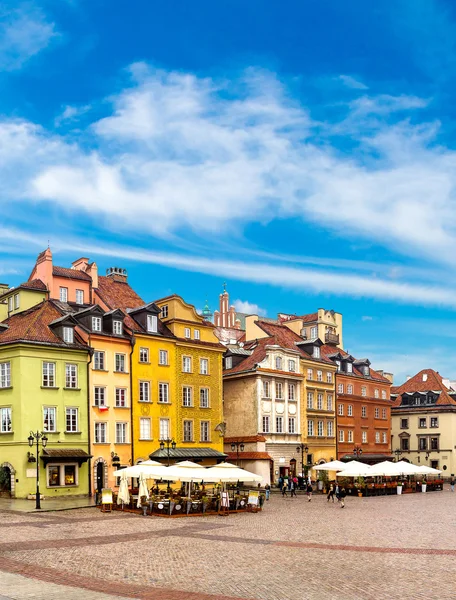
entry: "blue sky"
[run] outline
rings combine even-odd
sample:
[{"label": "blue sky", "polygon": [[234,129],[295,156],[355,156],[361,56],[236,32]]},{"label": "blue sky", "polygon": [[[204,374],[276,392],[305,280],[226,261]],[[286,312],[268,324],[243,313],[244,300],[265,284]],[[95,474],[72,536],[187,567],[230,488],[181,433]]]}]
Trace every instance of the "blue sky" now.
[{"label": "blue sky", "polygon": [[27,278],[37,254],[50,242],[57,264],[66,265],[82,254],[96,260],[102,270],[112,265],[128,268],[130,282],[147,301],[175,291],[200,308],[207,297],[214,309],[224,280],[237,307],[273,316],[279,311],[302,314],[323,306],[343,313],[345,346],[353,355],[370,357],[375,367],[393,371],[398,383],[421,368],[434,368],[448,377],[455,377],[456,242],[456,118],[453,94],[456,71],[456,6],[443,0],[384,0],[380,3],[298,0],[284,3],[237,0],[159,2],[152,0],[111,1],[109,9],[103,0],[2,0],[0,12],[0,278],[14,286]]}]

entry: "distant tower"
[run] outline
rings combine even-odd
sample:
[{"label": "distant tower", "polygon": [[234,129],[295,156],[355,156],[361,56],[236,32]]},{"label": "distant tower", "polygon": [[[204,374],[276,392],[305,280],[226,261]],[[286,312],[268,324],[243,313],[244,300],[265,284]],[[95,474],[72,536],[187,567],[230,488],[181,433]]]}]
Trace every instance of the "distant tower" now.
[{"label": "distant tower", "polygon": [[223,292],[219,298],[220,306],[219,310],[214,311],[214,324],[219,327],[230,328],[236,328],[236,312],[235,307],[229,305],[229,295],[226,289],[226,282],[223,285]]},{"label": "distant tower", "polygon": [[202,315],[206,321],[212,321],[213,314],[208,304],[208,300],[206,298],[206,302],[204,307],[202,311]]}]

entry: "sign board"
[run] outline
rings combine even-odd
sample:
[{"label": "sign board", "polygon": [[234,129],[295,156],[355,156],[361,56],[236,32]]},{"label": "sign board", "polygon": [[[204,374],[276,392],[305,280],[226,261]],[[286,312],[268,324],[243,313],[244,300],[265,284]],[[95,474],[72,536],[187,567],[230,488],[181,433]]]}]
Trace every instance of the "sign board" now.
[{"label": "sign board", "polygon": [[230,504],[229,500],[229,496],[228,492],[222,492],[221,497],[221,506],[224,508],[229,508]]},{"label": "sign board", "polygon": [[107,504],[111,504],[113,503],[113,499],[112,490],[108,488],[104,488],[106,489],[102,489],[102,503],[103,505]]},{"label": "sign board", "polygon": [[26,477],[29,478],[36,478],[37,476],[37,469],[35,468],[31,468],[33,469],[26,469]]},{"label": "sign board", "polygon": [[259,491],[251,490],[249,491],[248,500],[248,504],[257,506],[259,502]]}]

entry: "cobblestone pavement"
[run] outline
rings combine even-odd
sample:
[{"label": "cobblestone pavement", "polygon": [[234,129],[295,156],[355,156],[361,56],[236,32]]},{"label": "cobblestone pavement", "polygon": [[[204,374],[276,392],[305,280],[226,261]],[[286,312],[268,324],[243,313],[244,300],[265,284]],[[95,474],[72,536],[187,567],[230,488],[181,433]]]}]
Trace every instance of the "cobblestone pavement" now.
[{"label": "cobblestone pavement", "polygon": [[107,600],[114,598],[142,598],[146,600],[284,600],[332,598],[337,600],[454,599],[456,571],[456,495],[446,491],[423,494],[369,498],[347,498],[345,510],[318,495],[309,503],[305,497],[287,498],[272,496],[262,513],[180,519],[166,519],[121,513],[102,513],[92,508],[54,513],[26,513],[0,511],[0,599],[51,598]]}]

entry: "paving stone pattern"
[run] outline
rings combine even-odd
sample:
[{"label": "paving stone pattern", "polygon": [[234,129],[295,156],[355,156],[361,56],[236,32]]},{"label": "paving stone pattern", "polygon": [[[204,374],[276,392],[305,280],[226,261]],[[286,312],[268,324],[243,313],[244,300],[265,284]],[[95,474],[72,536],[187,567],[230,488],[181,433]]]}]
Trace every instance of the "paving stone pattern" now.
[{"label": "paving stone pattern", "polygon": [[456,493],[445,492],[370,498],[348,498],[344,510],[318,495],[309,503],[304,496],[293,498],[272,497],[262,513],[182,519],[164,519],[117,512],[103,513],[91,508],[55,513],[24,513],[0,511],[0,595],[17,600],[28,598],[83,598],[89,600],[109,600],[113,598],[139,598],[155,600],[311,600],[329,597],[333,600],[455,599],[456,561]]}]

